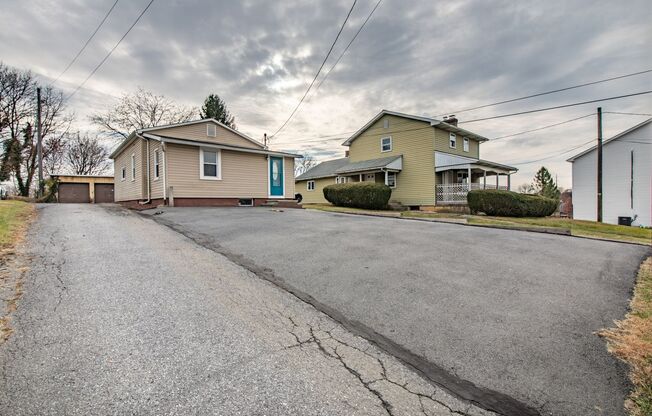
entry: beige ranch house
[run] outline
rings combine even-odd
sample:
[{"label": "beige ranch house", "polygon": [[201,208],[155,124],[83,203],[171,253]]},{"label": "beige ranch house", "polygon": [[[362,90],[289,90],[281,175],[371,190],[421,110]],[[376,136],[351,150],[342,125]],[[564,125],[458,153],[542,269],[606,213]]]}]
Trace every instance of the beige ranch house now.
[{"label": "beige ranch house", "polygon": [[[489,139],[457,126],[457,119],[449,118],[444,121],[431,118],[383,110],[342,144],[349,148],[345,153],[346,157],[324,162],[296,177],[296,188],[303,198],[302,203],[327,203],[323,195],[323,188],[329,184],[365,181],[383,183],[392,188],[390,203],[405,205],[411,209],[432,210],[437,206],[466,205],[466,194],[473,189],[510,189],[511,184],[510,175],[518,170],[513,167],[480,159],[480,144]],[[487,183],[487,177],[492,177],[494,184]]]},{"label": "beige ranch house", "polygon": [[163,204],[174,206],[254,206],[273,204],[292,206],[294,198],[294,160],[298,155],[268,149],[261,143],[213,119],[206,119],[171,125],[141,129],[131,133],[110,156],[114,163],[115,187],[115,201],[130,206],[153,206]]}]

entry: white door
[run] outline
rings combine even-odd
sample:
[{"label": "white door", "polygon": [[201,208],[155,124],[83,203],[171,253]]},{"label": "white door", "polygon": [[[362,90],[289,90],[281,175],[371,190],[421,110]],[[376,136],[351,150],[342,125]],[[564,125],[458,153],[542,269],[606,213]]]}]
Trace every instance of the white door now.
[{"label": "white door", "polygon": [[369,173],[364,175],[364,181],[368,181],[375,182],[375,173]]}]

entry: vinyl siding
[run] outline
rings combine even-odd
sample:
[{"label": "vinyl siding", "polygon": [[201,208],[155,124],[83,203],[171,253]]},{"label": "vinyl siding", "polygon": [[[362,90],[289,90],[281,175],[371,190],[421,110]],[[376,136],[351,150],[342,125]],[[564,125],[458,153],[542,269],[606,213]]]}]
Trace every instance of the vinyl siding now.
[{"label": "vinyl siding", "polygon": [[[652,143],[652,124],[648,124],[604,145],[603,150],[603,219],[605,223],[617,224],[618,216],[637,216],[634,226],[652,226],[652,158],[650,147]],[[596,177],[597,153],[595,149],[576,159],[572,164],[572,192],[573,214],[574,219],[597,221],[597,181]],[[631,156],[634,151],[633,166]],[[633,183],[630,181],[633,172]]]},{"label": "vinyl siding", "polygon": [[221,170],[222,180],[212,180],[200,179],[199,147],[172,144],[168,144],[166,152],[168,186],[173,187],[173,194],[175,198],[189,197],[224,198],[268,198],[268,163],[265,155],[237,152],[222,150],[221,155],[222,170]]},{"label": "vinyl siding", "polygon": [[[114,192],[115,201],[125,201],[142,199],[146,198],[143,162],[145,159],[145,148],[143,139],[136,139],[133,143],[123,150],[114,161],[114,173],[115,177]],[[135,181],[131,179],[131,155],[135,153],[136,169]],[[124,166],[126,169],[126,178],[123,182],[121,178],[121,171]]]},{"label": "vinyl siding", "polygon": [[250,148],[261,149],[263,145],[258,145],[228,130],[221,126],[216,125],[216,137],[211,137],[207,135],[207,124],[215,124],[213,123],[197,123],[197,124],[159,129],[149,131],[151,134],[183,139],[196,140],[245,147]]},{"label": "vinyl siding", "polygon": [[[150,141],[150,165],[151,193],[151,198],[154,199],[163,198],[164,195],[163,190],[163,184],[164,182],[163,178],[164,170],[164,157],[161,144],[155,141]],[[155,174],[155,152],[157,149],[159,152],[159,165],[160,163],[159,172],[159,179],[156,179]]]},{"label": "vinyl siding", "polygon": [[328,203],[323,195],[323,188],[328,185],[335,184],[336,182],[336,177],[326,178],[314,179],[315,183],[315,191],[307,191],[307,180],[299,181],[296,184],[296,192],[301,194],[303,198],[302,203]]},{"label": "vinyl siding", "polygon": [[456,148],[450,148],[449,142],[450,132],[439,129],[435,129],[435,150],[441,152],[479,159],[479,142],[469,138],[469,152],[463,152],[463,140],[464,136],[456,133]]},{"label": "vinyl siding", "polygon": [[288,157],[284,157],[284,194],[286,198],[294,198],[295,192],[294,169],[294,158]]},{"label": "vinyl siding", "polygon": [[[397,187],[392,191],[391,202],[399,202],[405,205],[434,205],[435,191],[435,175],[434,156],[435,128],[431,127],[429,123],[390,115],[385,115],[352,142],[349,155],[351,162],[378,158],[396,155],[403,155],[403,169],[397,176]],[[392,152],[380,152],[381,137],[392,136]],[[384,119],[389,119],[389,128],[384,129]]]}]

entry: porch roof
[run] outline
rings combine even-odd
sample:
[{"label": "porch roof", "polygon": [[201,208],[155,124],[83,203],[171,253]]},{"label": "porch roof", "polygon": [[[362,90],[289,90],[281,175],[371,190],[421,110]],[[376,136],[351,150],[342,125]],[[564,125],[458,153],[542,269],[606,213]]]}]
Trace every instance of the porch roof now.
[{"label": "porch roof", "polygon": [[402,154],[397,156],[393,156],[375,159],[366,160],[350,163],[343,166],[336,170],[337,174],[352,173],[365,172],[373,170],[384,169],[392,171],[398,171],[402,170]]},{"label": "porch roof", "polygon": [[514,167],[480,159],[470,160],[464,163],[459,163],[440,166],[436,166],[436,172],[441,172],[450,170],[467,169],[479,169],[485,171],[489,171],[508,174],[517,172],[519,170]]}]

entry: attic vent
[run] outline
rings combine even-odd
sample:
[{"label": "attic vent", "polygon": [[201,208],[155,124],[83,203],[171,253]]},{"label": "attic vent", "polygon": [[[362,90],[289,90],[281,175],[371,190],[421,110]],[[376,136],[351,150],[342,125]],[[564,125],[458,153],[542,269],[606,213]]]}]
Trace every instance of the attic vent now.
[{"label": "attic vent", "polygon": [[207,124],[207,136],[212,137],[216,137],[216,125],[212,124]]}]

